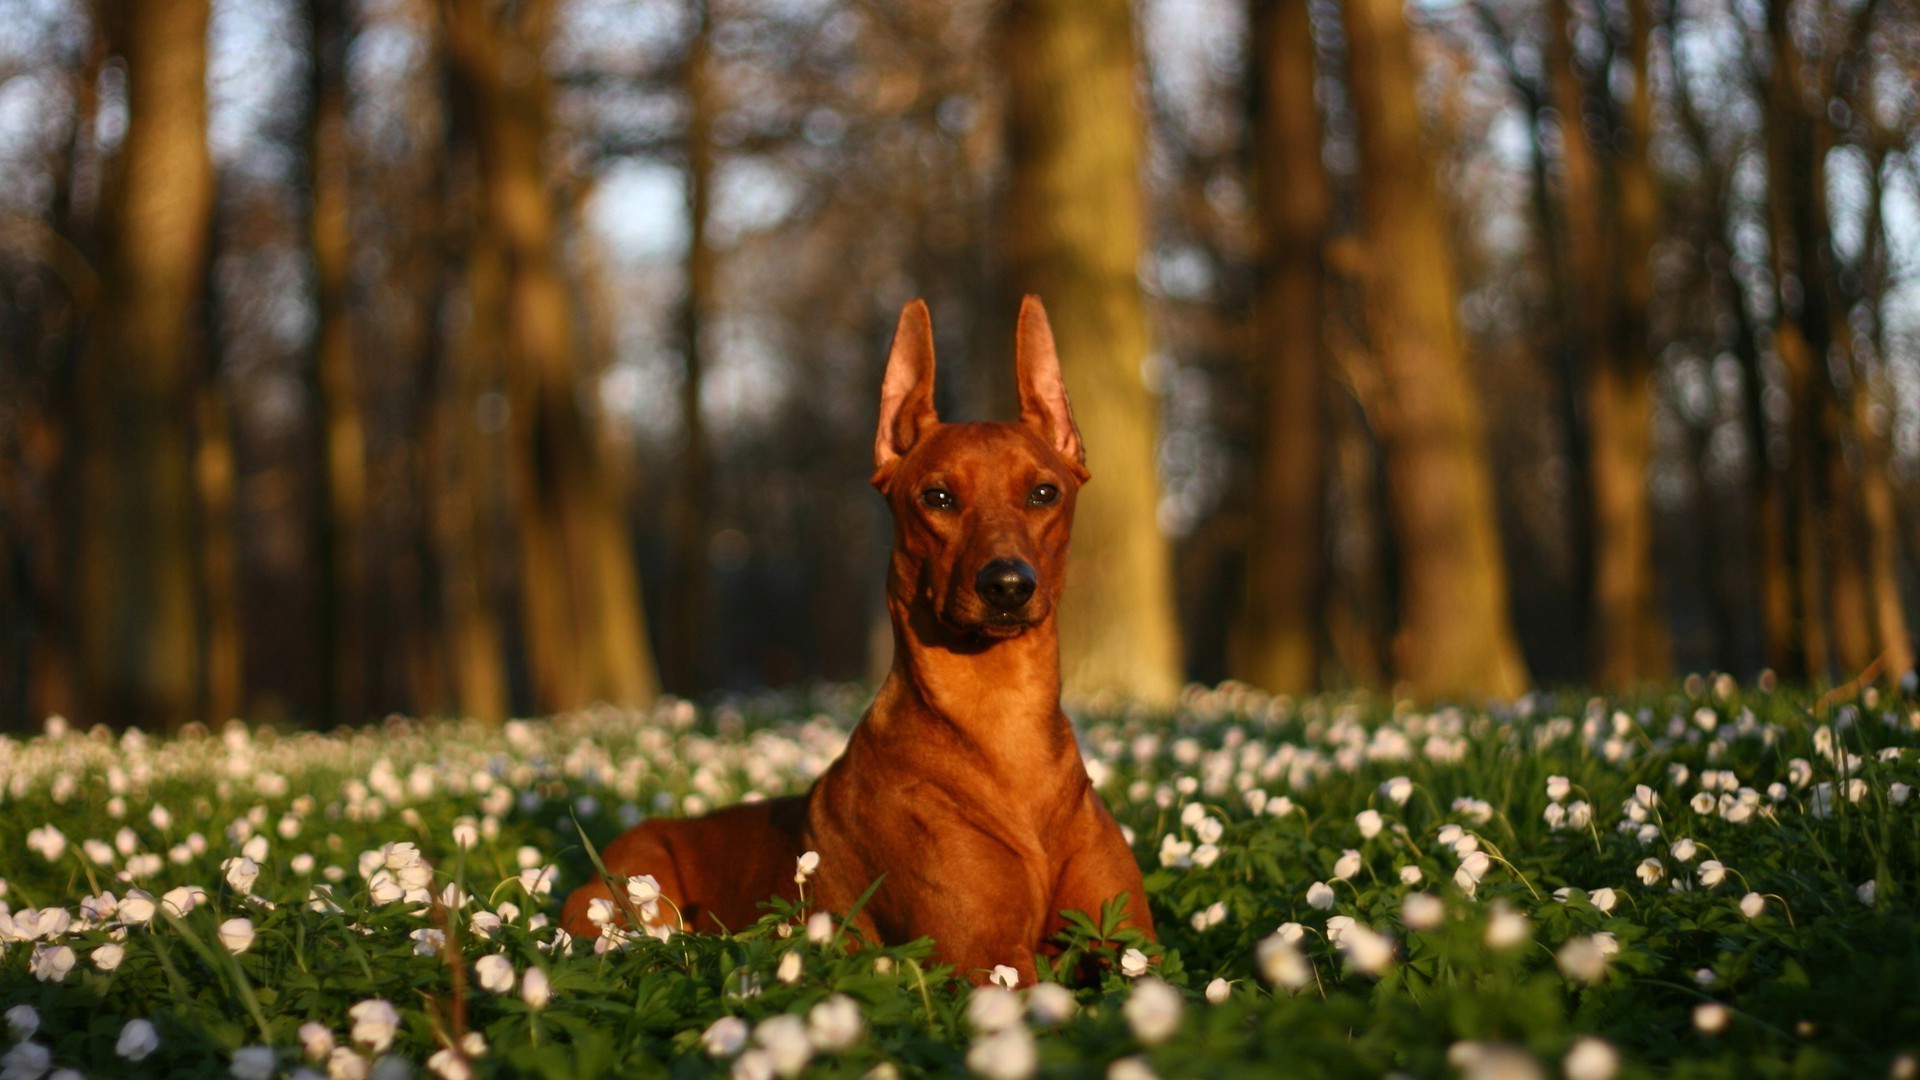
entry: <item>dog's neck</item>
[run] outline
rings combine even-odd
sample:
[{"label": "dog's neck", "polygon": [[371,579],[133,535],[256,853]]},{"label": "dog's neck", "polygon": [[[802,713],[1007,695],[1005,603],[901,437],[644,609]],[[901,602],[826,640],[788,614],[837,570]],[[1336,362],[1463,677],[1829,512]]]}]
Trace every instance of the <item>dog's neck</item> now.
[{"label": "dog's neck", "polygon": [[1068,753],[1077,759],[1077,745],[1059,704],[1061,682],[1058,635],[1053,614],[1012,637],[993,638],[967,634],[941,622],[926,603],[901,600],[895,594],[887,600],[894,631],[895,653],[890,673],[878,696],[908,707],[873,710],[893,716],[914,716],[947,727],[987,759],[986,763],[1015,777],[1023,770],[1052,767]]}]

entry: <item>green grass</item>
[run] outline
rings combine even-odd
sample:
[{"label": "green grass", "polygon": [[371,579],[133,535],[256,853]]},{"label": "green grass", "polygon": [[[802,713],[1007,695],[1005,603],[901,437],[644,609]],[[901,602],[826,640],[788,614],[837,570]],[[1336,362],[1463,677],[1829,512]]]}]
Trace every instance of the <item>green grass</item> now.
[{"label": "green grass", "polygon": [[[865,949],[808,938],[805,909],[778,909],[731,937],[643,938],[606,953],[554,945],[558,900],[592,870],[579,830],[601,844],[642,815],[682,813],[803,787],[838,751],[864,700],[843,687],[701,712],[674,702],[647,716],[601,711],[491,731],[474,725],[398,723],[326,737],[241,728],[175,739],[65,731],[0,744],[1,1007],[0,1076],[37,1076],[41,1064],[94,1076],[295,1075],[773,1076],[949,1073],[1001,1076],[1317,1076],[1912,1076],[1920,1046],[1920,798],[1920,706],[1905,698],[1824,703],[1719,682],[1626,702],[1536,697],[1511,708],[1425,711],[1361,699],[1274,700],[1236,687],[1192,691],[1172,718],[1129,709],[1079,718],[1089,767],[1139,855],[1162,946],[1140,980],[1089,920],[1062,944],[1104,958],[1098,983],[1063,994],[977,992],[927,961],[926,942]],[[132,1019],[150,1020],[158,1045],[136,1061],[116,1050]],[[379,1007],[349,1011],[377,998],[397,1017],[389,1045],[377,1047]],[[184,885],[205,893],[183,916],[161,898]],[[251,844],[258,878],[225,869]]]}]

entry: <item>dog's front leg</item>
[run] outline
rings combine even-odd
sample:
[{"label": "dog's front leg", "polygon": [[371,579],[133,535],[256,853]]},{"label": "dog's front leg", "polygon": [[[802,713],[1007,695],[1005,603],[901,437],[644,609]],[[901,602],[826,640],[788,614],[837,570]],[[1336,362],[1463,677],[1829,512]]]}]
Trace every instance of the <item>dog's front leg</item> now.
[{"label": "dog's front leg", "polygon": [[1058,913],[1063,910],[1080,910],[1098,923],[1103,905],[1124,894],[1126,907],[1122,928],[1131,927],[1143,930],[1149,939],[1158,941],[1138,864],[1118,826],[1097,794],[1089,788],[1068,832],[1067,855],[1048,909],[1048,936],[1065,925]]}]

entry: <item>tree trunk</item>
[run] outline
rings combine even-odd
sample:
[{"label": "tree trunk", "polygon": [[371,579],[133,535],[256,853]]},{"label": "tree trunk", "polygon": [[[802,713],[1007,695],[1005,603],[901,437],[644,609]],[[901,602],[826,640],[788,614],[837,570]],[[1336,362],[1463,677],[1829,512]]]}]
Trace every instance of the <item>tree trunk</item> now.
[{"label": "tree trunk", "polygon": [[128,117],[119,171],[106,207],[105,302],[96,314],[77,383],[79,405],[78,636],[84,721],[169,728],[201,716],[204,665],[194,543],[196,496],[190,440],[197,362],[213,179],[206,139],[207,0],[123,0],[102,10],[103,28],[126,63]]},{"label": "tree trunk", "polygon": [[[1600,201],[1608,215],[1600,280],[1609,282],[1587,379],[1594,561],[1592,646],[1596,682],[1605,690],[1665,680],[1670,673],[1668,640],[1655,574],[1654,528],[1648,478],[1652,456],[1653,374],[1649,320],[1652,297],[1651,257],[1660,230],[1658,193],[1651,163],[1650,14],[1648,0],[1629,0],[1635,87],[1621,120],[1626,143],[1611,137],[1610,186]],[[1587,141],[1582,125],[1568,121],[1567,143]]]},{"label": "tree trunk", "polygon": [[1329,184],[1321,162],[1320,118],[1314,95],[1316,52],[1307,4],[1294,0],[1252,0],[1249,16],[1253,193],[1261,245],[1249,326],[1248,374],[1256,396],[1245,597],[1231,662],[1235,676],[1273,692],[1306,693],[1320,684],[1327,573],[1325,552],[1326,362],[1322,331],[1322,253],[1331,205]]},{"label": "tree trunk", "polygon": [[476,124],[483,228],[499,242],[504,262],[509,464],[519,529],[521,594],[534,703],[542,712],[578,708],[597,700],[631,706],[645,705],[656,692],[657,678],[641,615],[637,572],[616,497],[574,394],[574,321],[560,259],[560,226],[547,183],[546,151],[552,131],[549,83],[541,66],[552,23],[553,0],[535,0],[503,13],[487,0],[447,0],[449,49],[458,81],[472,103],[466,113]]},{"label": "tree trunk", "polygon": [[1768,229],[1776,291],[1775,350],[1784,369],[1791,412],[1789,480],[1785,500],[1787,528],[1796,589],[1796,612],[1807,679],[1818,684],[1836,677],[1834,641],[1829,609],[1828,546],[1831,542],[1832,479],[1830,456],[1835,453],[1831,391],[1826,374],[1830,336],[1827,295],[1815,231],[1816,199],[1822,199],[1820,152],[1800,84],[1801,55],[1790,32],[1784,3],[1767,9],[1767,33],[1771,51],[1764,119],[1768,170]]},{"label": "tree trunk", "polygon": [[661,645],[663,676],[669,689],[688,695],[702,688],[708,672],[701,659],[709,653],[705,632],[709,609],[708,542],[711,513],[708,439],[701,404],[706,364],[702,344],[704,318],[714,296],[716,260],[706,236],[714,158],[711,129],[714,109],[710,50],[711,0],[698,0],[699,20],[686,56],[683,76],[687,118],[684,134],[688,224],[688,246],[684,265],[685,291],[681,301],[680,334],[683,359],[680,411],[684,439],[672,510],[671,533],[674,569],[663,598],[665,631]]},{"label": "tree trunk", "polygon": [[1012,0],[1004,14],[1003,67],[1008,79],[1007,124],[1009,180],[1002,234],[1010,281],[1017,291],[1038,293],[1047,305],[1093,480],[1079,499],[1065,605],[1060,616],[1062,659],[1067,686],[1081,693],[1112,691],[1149,703],[1170,704],[1182,683],[1181,649],[1172,594],[1169,544],[1157,525],[1157,402],[1142,378],[1150,342],[1137,276],[1145,230],[1139,176],[1142,135],[1135,98],[1135,54],[1130,4],[1123,0]]},{"label": "tree trunk", "polygon": [[349,34],[344,0],[308,0],[307,9],[312,42],[307,143],[309,234],[314,266],[314,297],[317,321],[309,383],[314,409],[319,485],[323,496],[315,510],[314,534],[317,559],[318,592],[316,638],[321,681],[320,714],[326,723],[354,722],[364,718],[363,561],[361,547],[365,500],[366,451],[359,404],[348,293],[352,269],[345,57]]},{"label": "tree trunk", "polygon": [[1411,35],[1400,0],[1352,0],[1347,7],[1352,92],[1359,130],[1361,203],[1368,234],[1368,324],[1383,383],[1374,424],[1383,441],[1391,509],[1401,566],[1401,618],[1394,645],[1396,673],[1418,694],[1512,696],[1523,690],[1528,679],[1513,636],[1484,430],[1455,311],[1457,292],[1435,172],[1423,155]]},{"label": "tree trunk", "polygon": [[[1873,331],[1853,352],[1857,362],[1849,420],[1860,451],[1859,505],[1866,550],[1866,569],[1871,608],[1870,617],[1884,681],[1896,682],[1914,667],[1915,655],[1899,587],[1900,540],[1898,518],[1890,474],[1893,457],[1889,434],[1892,401],[1881,401],[1891,381],[1882,335],[1888,274],[1883,179],[1886,151],[1879,147],[1869,156],[1868,199],[1864,220],[1866,231],[1861,277]],[[1863,354],[1871,354],[1879,363],[1878,371],[1869,371],[1858,361]]]}]

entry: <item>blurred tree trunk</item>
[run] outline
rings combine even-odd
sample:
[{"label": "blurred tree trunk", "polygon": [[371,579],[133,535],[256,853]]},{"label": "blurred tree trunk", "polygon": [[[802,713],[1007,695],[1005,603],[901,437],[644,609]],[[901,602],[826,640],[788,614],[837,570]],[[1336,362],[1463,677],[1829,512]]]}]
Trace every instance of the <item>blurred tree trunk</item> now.
[{"label": "blurred tree trunk", "polygon": [[94,319],[77,383],[79,433],[77,595],[80,687],[87,720],[168,728],[201,716],[203,683],[202,612],[196,586],[195,521],[196,497],[191,438],[206,257],[213,179],[206,139],[207,0],[118,0],[99,12],[111,49],[126,61],[128,117],[119,168],[105,205],[104,302]]},{"label": "blurred tree trunk", "polygon": [[[1651,17],[1648,0],[1630,0],[1631,56],[1635,76],[1618,134],[1609,130],[1608,184],[1594,208],[1608,217],[1598,250],[1606,259],[1592,285],[1601,292],[1582,292],[1583,301],[1599,307],[1604,320],[1590,340],[1594,348],[1586,382],[1590,441],[1593,542],[1593,672],[1601,689],[1618,689],[1666,679],[1670,673],[1668,638],[1655,572],[1654,530],[1648,478],[1652,457],[1653,377],[1649,316],[1652,299],[1652,253],[1660,233],[1659,196],[1649,154],[1651,138]],[[1568,115],[1565,142],[1592,149],[1577,113]]]},{"label": "blurred tree trunk", "polygon": [[355,722],[364,716],[363,583],[365,579],[361,548],[365,501],[366,452],[358,393],[349,297],[352,264],[345,58],[350,34],[345,0],[307,0],[311,46],[307,133],[308,231],[314,267],[314,297],[317,321],[309,379],[318,447],[316,456],[322,499],[315,512],[314,535],[318,566],[317,647],[321,682],[320,713],[326,723]]},{"label": "blurred tree trunk", "polygon": [[1790,677],[1805,670],[1795,619],[1795,588],[1784,496],[1790,479],[1775,450],[1776,436],[1765,405],[1766,383],[1756,315],[1750,310],[1745,288],[1730,272],[1736,261],[1729,245],[1729,179],[1713,149],[1706,123],[1686,89],[1690,80],[1680,42],[1679,10],[1671,5],[1666,12],[1668,60],[1674,76],[1676,111],[1703,168],[1702,190],[1705,194],[1704,253],[1710,272],[1720,278],[1732,327],[1732,351],[1741,364],[1741,405],[1748,451],[1748,522],[1753,541],[1750,572],[1757,581],[1757,600],[1763,663],[1777,674]]},{"label": "blurred tree trunk", "polygon": [[1788,481],[1785,500],[1789,557],[1794,569],[1796,617],[1805,677],[1816,683],[1835,678],[1834,638],[1828,605],[1831,582],[1825,557],[1833,540],[1830,527],[1835,439],[1830,387],[1826,374],[1831,327],[1816,220],[1824,194],[1821,184],[1822,162],[1802,83],[1803,58],[1788,25],[1786,4],[1771,4],[1767,8],[1768,74],[1765,89],[1764,135],[1766,144],[1768,230],[1776,295],[1773,345],[1785,372],[1790,411]]},{"label": "blurred tree trunk", "polygon": [[1424,155],[1410,30],[1400,0],[1351,0],[1347,7],[1351,86],[1359,130],[1361,203],[1368,234],[1368,324],[1382,382],[1374,423],[1384,446],[1391,512],[1401,564],[1400,621],[1394,646],[1396,674],[1421,695],[1516,695],[1528,679],[1513,636],[1485,436],[1455,308],[1457,291],[1435,172]]},{"label": "blurred tree trunk", "polygon": [[685,288],[679,313],[683,374],[680,390],[680,413],[684,442],[672,509],[671,533],[674,567],[663,598],[665,631],[661,645],[663,676],[669,689],[684,695],[701,690],[708,672],[702,660],[707,654],[706,627],[709,607],[708,544],[711,484],[708,440],[701,405],[705,367],[702,340],[705,315],[713,300],[716,259],[706,237],[714,154],[712,140],[713,98],[710,47],[712,25],[711,0],[698,0],[698,22],[684,61],[683,92],[686,105],[685,176],[689,230],[684,268]]},{"label": "blurred tree trunk", "polygon": [[1331,204],[1329,183],[1321,163],[1320,117],[1314,95],[1316,52],[1307,4],[1298,0],[1250,0],[1249,65],[1253,192],[1260,243],[1246,360],[1256,401],[1245,599],[1233,645],[1233,675],[1273,692],[1309,692],[1320,683],[1327,574],[1325,551],[1326,361],[1321,321],[1323,252]]},{"label": "blurred tree trunk", "polygon": [[504,356],[504,261],[497,242],[478,220],[480,178],[473,132],[479,121],[468,113],[477,103],[449,87],[441,182],[444,200],[439,210],[440,252],[432,293],[438,298],[428,311],[435,316],[458,294],[470,316],[456,339],[442,318],[429,318],[423,352],[423,391],[419,404],[427,436],[421,458],[421,488],[430,494],[427,546],[439,589],[430,598],[440,615],[435,636],[443,652],[456,711],[462,716],[496,724],[508,718],[511,705],[494,542],[503,520],[496,484],[502,468],[498,385]]},{"label": "blurred tree trunk", "polygon": [[[1859,276],[1872,329],[1854,349],[1856,368],[1849,420],[1860,450],[1859,501],[1865,540],[1872,624],[1884,679],[1895,681],[1914,668],[1915,655],[1899,587],[1900,538],[1890,471],[1892,467],[1890,377],[1882,332],[1889,275],[1883,180],[1888,147],[1884,143],[1870,148],[1867,203],[1863,218],[1866,232]],[[1878,368],[1870,371],[1861,358],[1870,353]]]},{"label": "blurred tree trunk", "polygon": [[553,22],[553,0],[539,0],[503,7],[487,0],[445,0],[449,48],[458,87],[472,100],[464,114],[476,123],[483,228],[502,245],[510,465],[516,504],[525,635],[536,709],[548,711],[578,708],[597,700],[641,706],[654,696],[658,682],[641,615],[638,576],[617,499],[575,396],[574,323],[561,263],[560,226],[549,187],[547,151],[553,131],[549,83],[541,64]]},{"label": "blurred tree trunk", "polygon": [[1003,17],[1003,68],[1009,81],[1006,120],[1010,174],[1002,233],[1010,283],[1019,291],[1038,293],[1048,308],[1093,479],[1078,501],[1068,595],[1059,619],[1066,685],[1081,693],[1113,691],[1150,703],[1170,704],[1183,680],[1168,542],[1157,527],[1157,402],[1142,380],[1150,342],[1137,276],[1145,228],[1139,174],[1142,134],[1135,96],[1135,55],[1131,6],[1124,0],[1012,0]]}]

